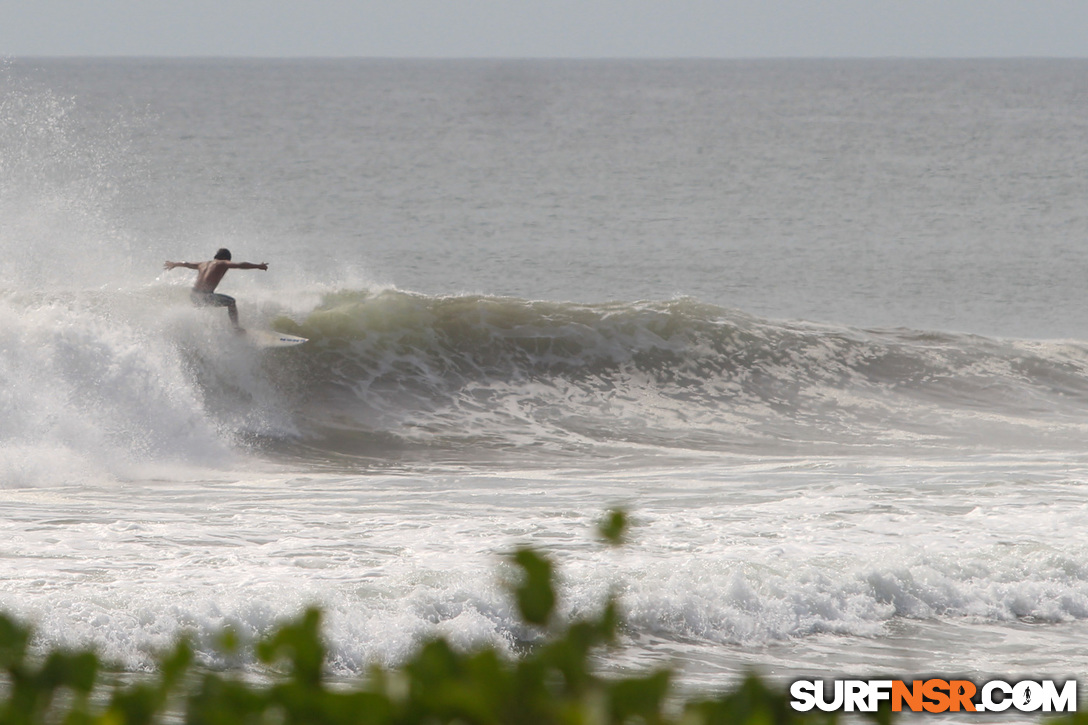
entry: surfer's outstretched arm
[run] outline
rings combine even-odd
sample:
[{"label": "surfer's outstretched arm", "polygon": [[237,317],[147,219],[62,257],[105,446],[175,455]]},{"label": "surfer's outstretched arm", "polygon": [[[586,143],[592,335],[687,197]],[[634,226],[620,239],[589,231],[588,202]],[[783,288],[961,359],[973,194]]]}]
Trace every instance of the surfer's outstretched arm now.
[{"label": "surfer's outstretched arm", "polygon": [[242,262],[238,263],[229,263],[225,266],[229,268],[240,269],[257,269],[266,271],[268,267],[268,262],[263,262],[258,264],[246,262]]},{"label": "surfer's outstretched arm", "polygon": [[199,267],[198,263],[165,261],[164,265],[164,269],[171,270],[177,267],[181,267],[189,269],[197,270]]}]

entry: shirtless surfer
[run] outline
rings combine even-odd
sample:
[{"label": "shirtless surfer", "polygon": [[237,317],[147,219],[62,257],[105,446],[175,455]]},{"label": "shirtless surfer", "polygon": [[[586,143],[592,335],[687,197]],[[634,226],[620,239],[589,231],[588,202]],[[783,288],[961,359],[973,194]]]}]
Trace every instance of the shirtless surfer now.
[{"label": "shirtless surfer", "polygon": [[252,269],[267,270],[267,263],[256,264],[247,262],[239,263],[231,262],[231,252],[227,249],[223,248],[218,250],[212,260],[199,263],[165,261],[164,269],[169,270],[179,267],[196,270],[198,274],[190,295],[192,302],[198,306],[227,307],[230,320],[239,334],[246,332],[239,325],[235,299],[229,296],[217,293],[214,291],[229,269]]}]

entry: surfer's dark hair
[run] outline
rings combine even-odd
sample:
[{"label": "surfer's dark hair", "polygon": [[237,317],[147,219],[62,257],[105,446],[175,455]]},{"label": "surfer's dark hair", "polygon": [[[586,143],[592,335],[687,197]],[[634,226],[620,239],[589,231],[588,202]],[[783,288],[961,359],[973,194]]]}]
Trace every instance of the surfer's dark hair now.
[{"label": "surfer's dark hair", "polygon": [[225,248],[220,248],[216,253],[214,257],[215,260],[231,260],[231,254],[229,250]]}]

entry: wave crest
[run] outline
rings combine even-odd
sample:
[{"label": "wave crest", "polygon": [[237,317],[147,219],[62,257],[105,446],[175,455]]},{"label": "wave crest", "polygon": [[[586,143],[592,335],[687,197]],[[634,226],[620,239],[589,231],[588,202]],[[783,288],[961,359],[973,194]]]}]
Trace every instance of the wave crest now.
[{"label": "wave crest", "polygon": [[389,290],[376,293],[360,290],[331,294],[301,322],[279,318],[277,328],[312,339],[292,362],[295,377],[308,381],[299,391],[299,407],[310,442],[340,450],[388,439],[444,446],[482,443],[503,446],[640,445],[710,451],[816,445],[878,446],[1025,443],[1084,434],[1080,419],[1088,406],[1088,353],[1079,343],[1033,343],[903,330],[865,330],[769,320],[687,299],[588,305],[472,295],[436,297]]}]

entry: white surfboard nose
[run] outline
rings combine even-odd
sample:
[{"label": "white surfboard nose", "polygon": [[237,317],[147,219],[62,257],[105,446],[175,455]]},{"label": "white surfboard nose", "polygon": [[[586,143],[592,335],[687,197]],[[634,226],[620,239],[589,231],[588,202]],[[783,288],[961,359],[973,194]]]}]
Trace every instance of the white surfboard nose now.
[{"label": "white surfboard nose", "polygon": [[255,346],[260,348],[281,347],[287,347],[302,344],[308,341],[308,339],[283,333],[263,330],[248,330],[246,334],[247,339]]}]

